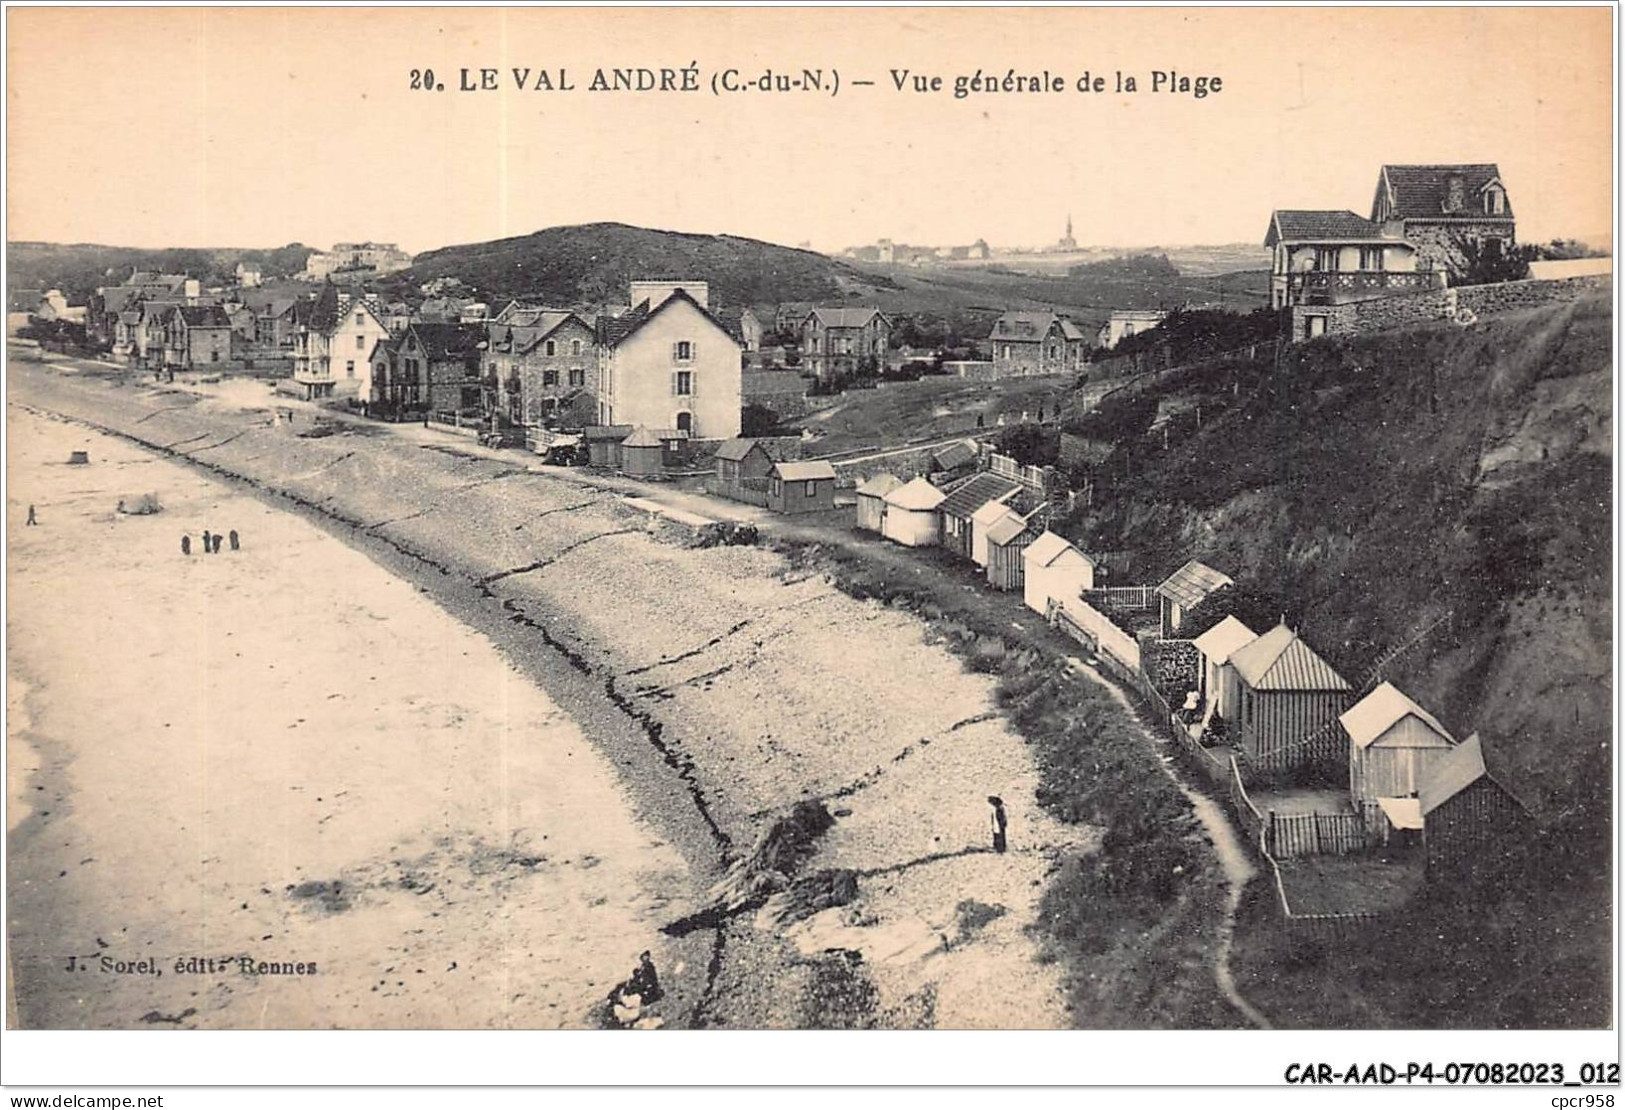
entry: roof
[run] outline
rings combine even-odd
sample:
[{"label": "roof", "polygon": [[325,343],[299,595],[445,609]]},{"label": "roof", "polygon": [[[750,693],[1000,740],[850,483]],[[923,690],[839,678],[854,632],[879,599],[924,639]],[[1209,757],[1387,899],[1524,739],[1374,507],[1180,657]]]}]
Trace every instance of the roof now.
[{"label": "roof", "polygon": [[1000,502],[996,501],[990,501],[977,509],[971,516],[972,522],[985,528],[997,522],[1008,515],[1015,515],[1013,511]]},{"label": "roof", "polygon": [[454,323],[421,321],[412,324],[409,329],[417,338],[429,359],[441,359],[463,357],[476,352],[487,337],[485,323]]},{"label": "roof", "polygon": [[1069,552],[1091,562],[1086,555],[1060,536],[1052,532],[1046,530],[1033,541],[1026,550],[1024,557],[1027,561],[1045,567],[1051,566]]},{"label": "roof", "polygon": [[1410,830],[1419,830],[1424,827],[1423,816],[1419,800],[1415,798],[1393,798],[1386,797],[1377,799],[1379,806],[1395,829]]},{"label": "roof", "polygon": [[623,440],[633,432],[633,427],[629,425],[596,425],[583,428],[583,435],[588,441],[599,440],[606,440],[619,441]]},{"label": "roof", "polygon": [[1029,531],[1027,521],[1013,511],[1008,513],[986,529],[986,538],[989,544],[1007,545]]},{"label": "roof", "polygon": [[1060,324],[1064,335],[1069,339],[1085,339],[1085,334],[1074,326],[1069,333],[1066,326],[1069,321],[1052,311],[1025,311],[1011,310],[1003,313],[994,324],[988,338],[995,338],[1019,341],[1038,341],[1048,334],[1051,327]]},{"label": "roof", "polygon": [[836,473],[832,465],[825,460],[799,462],[779,462],[774,465],[773,471],[782,481],[800,481],[835,480]]},{"label": "roof", "polygon": [[1197,650],[1213,664],[1220,665],[1228,661],[1235,652],[1258,638],[1256,634],[1234,615],[1226,617],[1192,641]]},{"label": "roof", "polygon": [[217,305],[208,305],[204,306],[177,306],[176,311],[187,327],[207,328],[212,327],[231,327],[230,319],[222,307]]},{"label": "roof", "polygon": [[638,426],[631,434],[621,441],[621,447],[653,447],[658,448],[663,446],[661,438],[654,432],[643,426]]},{"label": "roof", "polygon": [[313,330],[323,332],[331,331],[336,325],[340,317],[340,306],[337,287],[330,282],[324,282],[314,302],[304,323]]},{"label": "roof", "polygon": [[649,322],[677,303],[686,303],[737,345],[739,341],[731,334],[723,323],[684,289],[680,287],[674,290],[651,311],[646,300],[642,302],[630,312],[620,317],[600,317],[598,324],[598,340],[603,346],[614,347],[623,343]]},{"label": "roof", "polygon": [[1340,720],[1355,747],[1365,748],[1408,715],[1414,715],[1444,739],[1453,741],[1451,734],[1440,722],[1414,701],[1390,683],[1386,681],[1340,716]]},{"label": "roof", "polygon": [[940,507],[944,514],[967,518],[988,502],[1000,499],[1020,489],[1020,484],[989,472],[976,475],[948,492]]},{"label": "roof", "polygon": [[1381,226],[1348,210],[1276,210],[1272,216],[1263,246],[1272,247],[1279,242],[1341,240],[1363,240],[1384,238]]},{"label": "roof", "polygon": [[1219,588],[1233,584],[1233,580],[1226,575],[1196,560],[1190,560],[1155,588],[1156,593],[1171,600],[1187,609],[1192,607]]},{"label": "roof", "polygon": [[740,462],[753,450],[762,449],[755,439],[734,438],[726,441],[719,447],[715,454],[715,458],[726,461]]},{"label": "roof", "polygon": [[1235,651],[1228,660],[1243,681],[1254,690],[1283,691],[1347,691],[1353,688],[1284,623]]},{"label": "roof", "polygon": [[888,472],[882,472],[871,477],[856,488],[855,493],[860,496],[884,497],[904,484],[900,478]]},{"label": "roof", "polygon": [[939,449],[931,457],[933,462],[943,469],[951,470],[975,462],[978,456],[977,449],[968,441],[959,441]]},{"label": "roof", "polygon": [[887,318],[876,308],[837,308],[815,307],[809,310],[808,316],[817,315],[826,327],[859,328],[866,326],[877,316],[884,322]]},{"label": "roof", "polygon": [[[1379,179],[1379,194],[1386,189],[1391,205],[1390,218],[1423,219],[1449,216],[1445,206],[1449,191],[1449,178],[1459,176],[1462,180],[1464,197],[1469,201],[1479,196],[1488,185],[1499,180],[1498,166],[1493,163],[1476,164],[1383,165]],[[1511,219],[1513,214],[1508,198],[1500,215],[1486,217],[1480,204],[1467,213],[1475,218],[1491,218]]]},{"label": "roof", "polygon": [[946,498],[942,491],[923,478],[916,478],[885,495],[884,500],[887,505],[906,510],[919,511],[929,511],[938,509]]}]

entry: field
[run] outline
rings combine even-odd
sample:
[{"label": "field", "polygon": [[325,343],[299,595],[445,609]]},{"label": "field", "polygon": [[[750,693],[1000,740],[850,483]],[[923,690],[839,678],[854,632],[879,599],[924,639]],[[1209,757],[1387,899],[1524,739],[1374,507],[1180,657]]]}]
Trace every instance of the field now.
[{"label": "field", "polygon": [[1023,413],[1034,415],[1041,404],[1047,415],[1054,412],[1061,398],[1070,393],[1073,377],[1064,375],[995,382],[970,381],[954,377],[929,377],[913,382],[887,383],[874,390],[849,390],[832,407],[812,414],[801,422],[817,439],[806,447],[809,454],[826,455],[874,447],[889,447],[976,432],[979,414],[988,428],[996,427],[1001,416],[1008,422],[1020,421]]}]

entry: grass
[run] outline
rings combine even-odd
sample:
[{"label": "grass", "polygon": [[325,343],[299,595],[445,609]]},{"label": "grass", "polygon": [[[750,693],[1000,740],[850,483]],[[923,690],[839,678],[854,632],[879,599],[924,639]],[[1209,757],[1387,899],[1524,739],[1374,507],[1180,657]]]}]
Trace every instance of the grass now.
[{"label": "grass", "polygon": [[1013,628],[1011,599],[965,590],[957,575],[901,575],[842,548],[780,540],[775,546],[796,565],[819,568],[854,598],[879,600],[925,619],[932,634],[963,659],[967,668],[996,676],[995,697],[1015,729],[1030,743],[1041,776],[1036,798],[1054,817],[1103,829],[1099,850],[1065,856],[1041,903],[1038,927],[1044,958],[1060,963],[1075,1023],[1089,1028],[1183,1028],[1234,1025],[1236,1020],[1214,985],[1208,963],[1224,883],[1188,801],[1162,770],[1139,728],[1107,691],[1070,673],[1063,658],[1076,647],[1035,618]]},{"label": "grass", "polygon": [[1279,860],[1282,883],[1293,911],[1299,914],[1380,913],[1397,909],[1408,903],[1421,889],[1423,882],[1421,857],[1415,856],[1385,862],[1367,854],[1326,855]]},{"label": "grass", "polygon": [[1000,415],[1015,421],[1024,413],[1035,414],[1041,404],[1051,414],[1070,392],[1074,379],[1068,375],[990,382],[969,381],[955,377],[929,377],[913,382],[890,383],[873,390],[848,390],[835,405],[801,420],[802,425],[821,438],[808,447],[809,453],[823,455],[871,447],[897,447],[911,442],[977,432],[977,417],[982,416],[986,428],[996,427]]}]

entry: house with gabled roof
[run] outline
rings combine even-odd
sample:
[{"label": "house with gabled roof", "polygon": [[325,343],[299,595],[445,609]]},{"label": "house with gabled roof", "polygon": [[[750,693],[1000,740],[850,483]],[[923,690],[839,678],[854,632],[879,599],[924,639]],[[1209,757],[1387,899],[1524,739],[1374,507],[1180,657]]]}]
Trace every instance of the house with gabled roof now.
[{"label": "house with gabled roof", "polygon": [[778,512],[789,514],[797,514],[830,510],[834,508],[834,492],[837,476],[833,466],[825,460],[781,461],[775,463],[768,473],[768,507]]},{"label": "house with gabled roof", "polygon": [[885,368],[893,321],[885,314],[874,307],[834,307],[814,306],[800,323],[800,342],[805,366],[822,382],[837,381],[866,369],[876,372]]},{"label": "house with gabled roof", "polygon": [[591,389],[596,378],[598,357],[594,324],[570,310],[514,308],[505,309],[506,321],[487,323],[488,343],[485,366],[488,411],[493,408],[510,424],[539,428],[557,416],[563,399],[582,389]]},{"label": "house with gabled roof", "polygon": [[1516,224],[1508,193],[1496,163],[1468,164],[1389,164],[1381,167],[1371,209],[1371,221],[1383,228],[1384,234],[1407,241],[1416,247],[1418,269],[1457,273],[1467,266],[1469,251],[1493,257],[1502,255],[1516,245]]},{"label": "house with gabled roof", "polygon": [[177,370],[220,368],[230,363],[232,354],[232,323],[224,308],[218,305],[179,306],[169,309],[163,319],[166,331],[163,360],[166,368]]},{"label": "house with gabled roof", "polygon": [[341,289],[331,282],[324,282],[314,301],[298,303],[294,313],[292,378],[307,400],[338,396],[365,400],[373,396],[371,352],[391,333],[376,306],[357,291]]},{"label": "house with gabled roof", "polygon": [[1340,716],[1340,724],[1349,737],[1349,768],[1350,798],[1356,808],[1369,813],[1382,798],[1416,797],[1422,783],[1456,745],[1455,739],[1440,721],[1390,682],[1384,681]]},{"label": "house with gabled roof", "polygon": [[1493,749],[1487,749],[1476,731],[1431,766],[1419,785],[1416,802],[1425,847],[1427,871],[1430,879],[1471,879],[1494,868],[1497,858],[1514,842],[1533,833],[1535,823],[1529,811],[1509,785],[1514,781]]},{"label": "house with gabled roof", "polygon": [[1005,311],[994,323],[988,337],[991,346],[994,377],[1001,378],[1046,375],[1081,371],[1089,343],[1087,334],[1071,319],[1051,311],[1023,311]]},{"label": "house with gabled roof", "polygon": [[1310,736],[1337,719],[1356,698],[1352,687],[1294,631],[1282,623],[1232,653],[1228,659],[1238,678],[1238,702],[1234,734],[1242,753],[1258,759]]},{"label": "house with gabled roof", "polygon": [[399,336],[377,345],[373,358],[373,405],[392,416],[421,411],[479,415],[482,403],[481,370],[487,335],[484,323],[414,322]]},{"label": "house with gabled roof", "polygon": [[1059,535],[1046,531],[1039,535],[1023,550],[1023,595],[1026,605],[1036,612],[1047,615],[1052,607],[1079,600],[1083,592],[1094,588],[1095,561]]},{"label": "house with gabled roof", "polygon": [[1271,305],[1277,309],[1299,304],[1332,305],[1433,288],[1434,278],[1418,273],[1417,248],[1400,234],[1392,234],[1379,222],[1366,219],[1349,210],[1314,210],[1280,209],[1273,212],[1263,245],[1272,251],[1271,280]]},{"label": "house with gabled roof", "polygon": [[620,316],[606,314],[598,318],[595,337],[599,352],[597,385],[600,425],[635,424],[674,428],[696,439],[718,440],[737,437],[741,430],[741,392],[742,370],[739,340],[684,287],[677,285],[653,308],[647,299]]},{"label": "house with gabled roof", "polygon": [[1160,635],[1164,638],[1175,638],[1180,630],[1185,614],[1214,592],[1234,583],[1228,575],[1196,560],[1189,560],[1154,589],[1161,605]]},{"label": "house with gabled roof", "polygon": [[967,559],[973,559],[975,533],[973,518],[977,512],[990,503],[1004,504],[1015,498],[1023,490],[1019,482],[992,473],[980,473],[947,490],[939,509],[942,519],[941,546]]},{"label": "house with gabled roof", "polygon": [[1229,615],[1192,640],[1201,661],[1199,672],[1199,692],[1210,713],[1228,721],[1233,719],[1239,698],[1239,682],[1230,661],[1235,653],[1258,637],[1248,626],[1233,615]]}]

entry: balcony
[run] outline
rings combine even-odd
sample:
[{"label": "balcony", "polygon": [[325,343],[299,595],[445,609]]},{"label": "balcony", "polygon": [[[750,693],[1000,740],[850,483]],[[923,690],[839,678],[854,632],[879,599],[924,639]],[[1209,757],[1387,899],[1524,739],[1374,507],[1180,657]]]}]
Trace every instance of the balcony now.
[{"label": "balcony", "polygon": [[1402,271],[1357,270],[1353,271],[1300,271],[1286,275],[1286,304],[1333,305],[1439,289],[1445,287],[1445,274],[1441,271]]}]

